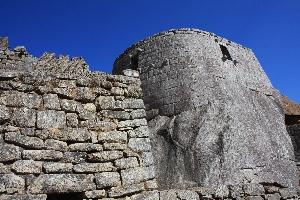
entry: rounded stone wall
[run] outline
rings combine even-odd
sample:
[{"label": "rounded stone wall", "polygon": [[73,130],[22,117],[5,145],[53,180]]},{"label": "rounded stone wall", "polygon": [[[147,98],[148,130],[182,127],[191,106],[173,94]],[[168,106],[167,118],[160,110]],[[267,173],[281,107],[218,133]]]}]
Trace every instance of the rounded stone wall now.
[{"label": "rounded stone wall", "polygon": [[113,74],[122,74],[124,69],[136,69],[140,71],[141,85],[143,92],[143,100],[145,104],[152,148],[154,155],[156,172],[159,188],[164,189],[203,186],[218,187],[222,185],[246,183],[275,182],[287,186],[296,186],[298,182],[296,169],[291,141],[285,129],[283,111],[278,90],[274,89],[268,78],[251,50],[214,34],[194,29],[179,29],[160,33],[145,39],[133,45],[117,58],[114,64]]}]

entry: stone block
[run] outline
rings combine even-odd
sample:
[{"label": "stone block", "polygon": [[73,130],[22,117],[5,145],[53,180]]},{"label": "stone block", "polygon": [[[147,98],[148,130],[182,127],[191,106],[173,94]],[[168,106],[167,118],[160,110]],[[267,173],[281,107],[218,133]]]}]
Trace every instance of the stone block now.
[{"label": "stone block", "polygon": [[148,126],[141,126],[139,127],[134,130],[132,130],[128,131],[128,134],[130,138],[135,137],[149,137],[149,131]]},{"label": "stone block", "polygon": [[20,107],[35,108],[35,109],[39,108],[40,105],[42,101],[42,97],[40,95],[33,93],[26,93],[15,91],[11,91],[11,90],[9,91],[5,91],[4,94],[6,97],[6,105],[9,106],[16,107]]},{"label": "stone block", "polygon": [[114,143],[104,143],[103,145],[103,149],[106,150],[124,150],[128,147],[127,146],[126,144]]},{"label": "stone block", "polygon": [[279,193],[279,188],[275,186],[269,185],[265,186],[264,186],[266,193],[273,193],[271,194],[275,193]]},{"label": "stone block", "polygon": [[200,199],[198,194],[196,192],[189,190],[178,190],[177,195],[180,199],[191,200],[198,200]]},{"label": "stone block", "polygon": [[28,189],[32,194],[47,193],[45,194],[64,193],[68,193],[83,192],[96,189],[96,187],[93,181],[94,177],[92,175],[78,174],[44,174],[42,175],[41,175],[36,179],[29,185]]},{"label": "stone block", "polygon": [[45,111],[37,111],[37,128],[41,129],[54,128],[64,128],[66,125],[66,116],[64,111],[47,110]]},{"label": "stone block", "polygon": [[73,100],[62,99],[61,102],[61,109],[67,112],[73,112],[80,113],[84,111],[84,110],[83,106],[79,103]]},{"label": "stone block", "polygon": [[165,190],[167,191],[162,191],[158,192],[160,193],[160,200],[179,200],[179,198],[177,198],[177,195],[175,190]]},{"label": "stone block", "polygon": [[112,87],[111,90],[111,94],[115,96],[124,96],[124,89],[117,87]]},{"label": "stone block", "polygon": [[101,172],[103,173],[99,173],[95,174],[95,178],[96,184],[98,189],[109,187],[121,186],[121,182],[120,175],[118,172]]},{"label": "stone block", "polygon": [[54,88],[53,91],[55,93],[59,96],[64,98],[73,99],[74,99],[75,89],[71,88]]},{"label": "stone block", "polygon": [[0,144],[0,162],[13,161],[22,159],[21,158],[21,153],[22,149],[20,147],[8,144]]},{"label": "stone block", "polygon": [[144,109],[137,109],[139,110],[134,110],[130,113],[131,119],[136,119],[145,118],[146,117],[146,113]]},{"label": "stone block", "polygon": [[44,108],[50,110],[60,110],[60,104],[57,94],[44,94],[43,96],[43,100]]},{"label": "stone block", "polygon": [[106,191],[104,190],[94,190],[90,191],[86,191],[84,195],[85,195],[86,198],[95,198],[93,199],[98,198],[102,198],[106,196]]},{"label": "stone block", "polygon": [[144,190],[144,186],[141,184],[136,184],[132,185],[126,186],[121,186],[113,187],[109,190],[108,195],[110,197],[119,197],[132,194],[135,193],[140,192]]},{"label": "stone block", "polygon": [[130,138],[128,144],[129,147],[135,152],[141,152],[150,151],[151,149],[150,139],[148,138]]},{"label": "stone block", "polygon": [[125,99],[122,103],[122,107],[125,109],[145,109],[144,103],[142,99]]},{"label": "stone block", "polygon": [[129,128],[129,127],[133,128],[141,126],[147,126],[147,120],[145,119],[132,119],[134,120],[130,120],[120,121],[118,124],[118,128]]},{"label": "stone block", "polygon": [[98,111],[103,110],[113,110],[115,107],[115,100],[113,96],[99,96],[95,101],[95,105]]},{"label": "stone block", "polygon": [[20,134],[16,132],[8,132],[6,133],[5,134],[5,141],[10,142],[22,147],[33,149],[41,149],[44,147],[44,143],[43,140],[39,139],[40,138],[25,136]]},{"label": "stone block", "polygon": [[22,157],[23,155],[23,159],[41,160],[58,160],[62,158],[63,156],[63,154],[61,152],[53,150],[23,150]]},{"label": "stone block", "polygon": [[122,184],[124,185],[128,185],[136,183],[138,183],[151,179],[155,178],[155,174],[154,167],[136,167],[138,168],[133,168],[122,170],[121,169]]},{"label": "stone block", "polygon": [[114,161],[114,165],[119,169],[124,169],[138,167],[139,165],[138,161],[136,157],[131,157],[127,158],[122,158]]},{"label": "stone block", "polygon": [[45,148],[48,150],[53,150],[64,151],[67,147],[67,143],[62,141],[51,139],[47,139],[46,141],[45,139],[44,145],[45,143]]},{"label": "stone block", "polygon": [[280,200],[281,198],[281,196],[277,193],[273,193],[275,194],[268,194],[264,195],[264,199],[267,200]]},{"label": "stone block", "polygon": [[108,110],[104,110],[102,111],[101,112],[102,116],[106,118],[117,119],[122,120],[126,120],[130,119],[130,115],[129,113],[125,111],[120,111]]},{"label": "stone block", "polygon": [[63,162],[76,164],[85,162],[85,161],[87,154],[86,152],[66,152],[63,157],[61,161]]},{"label": "stone block", "polygon": [[85,143],[77,143],[69,145],[69,151],[75,151],[92,152],[98,152],[103,150],[103,148],[101,144]]},{"label": "stone block", "polygon": [[61,88],[76,88],[76,80],[59,80],[59,82],[58,87]]},{"label": "stone block", "polygon": [[143,152],[141,158],[140,162],[141,166],[149,166],[153,165],[154,161],[153,155],[152,152]]},{"label": "stone block", "polygon": [[139,194],[133,195],[129,198],[132,200],[158,200],[160,199],[159,194],[159,192],[157,191],[149,191],[142,194]]},{"label": "stone block", "polygon": [[39,194],[35,195],[27,194],[15,194],[11,195],[4,195],[0,197],[1,200],[47,200],[47,195],[45,194]]},{"label": "stone block", "polygon": [[127,134],[126,132],[116,131],[112,131],[110,132],[100,132],[98,135],[98,141],[101,142],[118,143],[126,143],[127,141]]},{"label": "stone block", "polygon": [[145,182],[145,186],[147,190],[151,190],[156,189],[158,188],[157,181],[156,179],[152,179],[154,180],[149,180]]},{"label": "stone block", "polygon": [[80,127],[84,127],[89,129],[92,130],[96,130],[104,132],[107,132],[115,130],[117,127],[115,123],[114,122],[102,121],[97,117],[96,118],[91,120],[91,119],[85,121],[81,121],[80,123]]},{"label": "stone block", "polygon": [[73,167],[74,172],[83,173],[87,173],[104,172],[113,171],[115,168],[111,162],[107,162],[105,163],[83,163],[75,165]]},{"label": "stone block", "polygon": [[25,180],[19,176],[12,174],[0,174],[0,183],[4,184],[5,185],[5,189],[7,193],[7,194],[11,194],[16,192],[21,193],[24,191],[25,187]]},{"label": "stone block", "polygon": [[11,169],[18,173],[27,174],[40,174],[42,170],[42,163],[41,161],[27,160],[17,160],[19,161],[15,161],[11,166]]},{"label": "stone block", "polygon": [[43,165],[43,169],[44,169],[46,173],[71,173],[73,168],[73,167],[72,163],[66,163],[50,162],[44,162]]},{"label": "stone block", "polygon": [[95,96],[90,89],[91,88],[85,87],[78,87],[76,90],[76,100],[83,102],[93,102],[95,98]]},{"label": "stone block", "polygon": [[14,108],[13,111],[11,119],[13,125],[20,127],[35,127],[36,119],[36,112],[34,109],[22,108]]},{"label": "stone block", "polygon": [[84,111],[85,110],[89,112],[96,112],[96,106],[92,103],[85,103],[87,104],[83,104]]},{"label": "stone block", "polygon": [[45,138],[54,139],[62,141],[85,142],[84,141],[90,140],[90,135],[88,130],[84,128],[72,128],[68,127],[60,130],[58,129],[52,129],[42,130],[41,133],[36,132],[38,133],[36,134],[40,134],[42,135],[37,135],[38,137]]},{"label": "stone block", "polygon": [[242,185],[230,185],[229,188],[229,195],[231,198],[235,198],[241,196],[243,196],[244,193]]},{"label": "stone block", "polygon": [[245,194],[250,196],[251,194],[251,196],[258,195],[263,195],[264,193],[264,189],[263,185],[252,183],[248,183],[250,184],[245,184],[243,185],[243,189]]},{"label": "stone block", "polygon": [[10,115],[8,109],[5,105],[0,105],[0,123],[2,123],[6,121],[10,118]]},{"label": "stone block", "polygon": [[3,165],[1,162],[0,165],[0,174],[7,174],[11,173],[11,165]]},{"label": "stone block", "polygon": [[279,190],[280,194],[283,199],[287,199],[295,197],[297,194],[296,190],[293,188],[280,188]]},{"label": "stone block", "polygon": [[88,160],[95,161],[105,162],[108,161],[112,161],[123,157],[123,152],[121,151],[103,151],[103,152],[88,154]]},{"label": "stone block", "polygon": [[249,196],[245,197],[245,200],[262,200],[264,199],[260,196]]},{"label": "stone block", "polygon": [[218,198],[222,198],[224,199],[228,197],[229,195],[229,191],[228,186],[224,185],[220,185],[216,188],[215,197]]},{"label": "stone block", "polygon": [[35,136],[35,128],[20,128],[20,132],[22,135],[29,136]]}]

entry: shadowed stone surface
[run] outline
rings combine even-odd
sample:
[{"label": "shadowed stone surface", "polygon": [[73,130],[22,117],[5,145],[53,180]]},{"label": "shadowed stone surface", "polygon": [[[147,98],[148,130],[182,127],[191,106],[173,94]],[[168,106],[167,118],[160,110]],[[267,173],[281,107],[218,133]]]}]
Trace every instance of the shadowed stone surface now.
[{"label": "shadowed stone surface", "polygon": [[[180,29],[161,33],[141,41],[133,45],[117,58],[114,64],[113,74],[122,74],[124,70],[137,68],[140,72],[143,93],[142,97],[145,105],[158,184],[160,189],[180,188],[182,189],[199,186],[207,186],[217,188],[222,185],[232,185],[244,183],[276,182],[286,186],[293,187],[298,185],[298,180],[291,141],[285,129],[283,112],[279,92],[275,90],[251,50],[213,34],[193,29]],[[131,126],[125,121],[117,127]]]}]

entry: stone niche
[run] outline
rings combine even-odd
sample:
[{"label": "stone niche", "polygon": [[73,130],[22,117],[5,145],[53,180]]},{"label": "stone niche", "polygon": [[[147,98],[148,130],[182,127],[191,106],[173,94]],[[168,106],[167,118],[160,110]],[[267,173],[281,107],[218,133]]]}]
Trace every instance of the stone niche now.
[{"label": "stone niche", "polygon": [[145,39],[133,45],[117,58],[114,64],[113,74],[122,74],[123,70],[136,68],[140,71],[141,85],[143,92],[143,100],[145,104],[152,148],[155,164],[155,170],[159,189],[168,189],[175,188],[182,189],[201,186],[217,188],[223,185],[234,185],[248,183],[277,183],[286,187],[297,187],[298,179],[291,140],[287,133],[284,122],[284,116],[279,93],[272,85],[252,51],[240,45],[210,33],[194,29],[179,29],[160,33]]}]

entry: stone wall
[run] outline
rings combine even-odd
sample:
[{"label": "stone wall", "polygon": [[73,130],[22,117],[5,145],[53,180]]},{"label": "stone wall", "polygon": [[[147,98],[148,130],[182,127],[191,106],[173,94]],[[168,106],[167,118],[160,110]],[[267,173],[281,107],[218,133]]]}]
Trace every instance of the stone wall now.
[{"label": "stone wall", "polygon": [[88,77],[78,77],[67,74],[52,74],[48,72],[23,72],[0,70],[0,153],[0,199],[41,199],[52,198],[63,199],[68,198],[62,194],[73,195],[72,199],[112,197],[113,198],[127,196],[131,194],[152,190],[156,188],[155,176],[152,164],[153,160],[151,150],[143,101],[139,98],[140,88],[140,82],[138,78],[126,76],[115,76],[103,73],[90,73]]},{"label": "stone wall", "polygon": [[160,33],[138,42],[127,49],[115,60],[113,74],[122,74],[123,69],[138,69],[140,73],[143,98],[146,110],[151,143],[153,150],[157,180],[159,189],[181,189],[200,186],[213,187],[243,183],[277,182],[288,187],[298,187],[298,177],[291,140],[286,130],[284,122],[284,115],[279,92],[274,88],[251,50],[214,34],[194,29],[179,29]]}]

